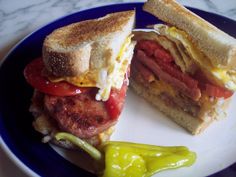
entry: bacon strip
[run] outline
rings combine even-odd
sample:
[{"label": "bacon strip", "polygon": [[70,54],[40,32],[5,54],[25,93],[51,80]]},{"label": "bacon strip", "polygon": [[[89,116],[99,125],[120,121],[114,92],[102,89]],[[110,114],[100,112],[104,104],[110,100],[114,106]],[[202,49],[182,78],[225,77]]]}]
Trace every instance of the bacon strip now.
[{"label": "bacon strip", "polygon": [[191,78],[191,77],[184,73],[180,70],[178,69],[176,65],[165,63],[158,59],[159,58],[154,58],[155,62],[160,66],[162,70],[169,74],[173,77],[174,77],[182,82],[183,82],[190,88],[194,88],[198,87],[198,81]]},{"label": "bacon strip", "polygon": [[141,50],[137,50],[136,54],[136,58],[143,64],[153,72],[155,76],[164,81],[170,84],[183,93],[191,98],[196,101],[201,97],[201,92],[199,88],[197,87],[197,83],[195,84],[187,83],[185,79],[182,75],[180,76],[175,77],[175,75],[172,75],[164,69],[164,66],[160,66],[153,58],[149,57]]},{"label": "bacon strip", "polygon": [[147,68],[137,60],[135,58],[132,63],[132,67],[136,68],[136,70],[140,72],[140,73],[146,82],[147,81],[149,83],[154,81],[155,79],[155,77],[153,73]]}]

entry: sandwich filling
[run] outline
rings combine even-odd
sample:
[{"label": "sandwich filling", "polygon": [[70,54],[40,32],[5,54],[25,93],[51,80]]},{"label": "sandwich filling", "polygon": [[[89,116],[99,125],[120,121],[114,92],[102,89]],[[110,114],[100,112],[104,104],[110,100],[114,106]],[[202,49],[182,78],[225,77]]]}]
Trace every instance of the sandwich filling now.
[{"label": "sandwich filling", "polygon": [[81,75],[74,77],[64,77],[56,78],[50,77],[50,81],[54,82],[65,81],[79,87],[94,87],[99,88],[98,92],[96,95],[96,100],[98,100],[107,101],[109,97],[111,90],[111,88],[120,89],[121,89],[123,82],[125,74],[131,62],[132,57],[135,44],[134,42],[131,42],[131,39],[132,35],[131,35],[127,37],[125,41],[121,47],[118,55],[116,59],[107,65],[97,69],[89,70]]},{"label": "sandwich filling", "polygon": [[[135,53],[133,57],[131,68],[131,76],[134,81],[144,86],[149,92],[158,97],[167,105],[173,108],[181,110],[189,114],[194,117],[201,119],[206,119],[209,117],[220,117],[224,116],[221,106],[222,100],[227,99],[233,95],[233,91],[230,91],[235,87],[231,84],[232,81],[223,69],[215,68],[210,63],[200,51],[196,49],[187,34],[173,27],[169,27],[165,25],[161,25],[154,28],[158,29],[159,34],[152,32],[147,33],[137,32],[134,39],[138,41],[135,49]],[[210,66],[212,69],[208,70]],[[219,77],[221,73],[223,76]]]},{"label": "sandwich filling", "polygon": [[35,129],[44,135],[43,141],[47,142],[59,131],[66,131],[83,139],[93,145],[97,145],[108,140],[113,128],[112,128],[116,123],[123,108],[128,82],[127,76],[123,81],[121,89],[112,88],[108,100],[104,102],[95,100],[95,96],[98,90],[97,88],[79,88],[64,82],[52,83],[44,76],[42,75],[43,67],[43,63],[41,59],[36,59],[26,66],[24,73],[27,81],[36,89],[32,100],[32,104],[29,111],[32,112],[35,118],[34,125]]},{"label": "sandwich filling", "polygon": [[110,91],[105,93],[109,95],[106,101],[97,101],[97,96],[100,90],[96,85],[93,87],[78,87],[74,84],[70,84],[67,80],[58,80],[55,82],[51,82],[49,78],[52,78],[51,74],[46,70],[42,59],[40,58],[34,60],[25,67],[24,74],[27,82],[35,88],[35,93],[32,99],[32,104],[30,110],[33,114],[35,118],[34,125],[35,129],[44,135],[45,135],[44,142],[50,141],[54,134],[59,131],[66,131],[81,138],[94,145],[98,145],[104,141],[108,140],[113,128],[112,128],[117,122],[123,108],[128,84],[129,66],[133,53],[134,43],[126,45],[125,44],[117,59],[117,63],[112,66],[117,67],[112,70],[113,77],[110,78],[111,82],[109,90]]},{"label": "sandwich filling", "polygon": [[207,77],[212,80],[218,85],[225,87],[230,90],[236,90],[236,70],[230,69],[226,69],[218,67],[213,66],[208,57],[204,55],[201,51],[197,49],[191,41],[190,37],[187,34],[187,33],[174,27],[170,27],[166,25],[159,24],[154,26],[154,29],[158,31],[157,32],[166,37],[178,45],[180,45],[177,43],[181,43],[184,48],[181,52],[186,54],[189,58],[199,66]]}]

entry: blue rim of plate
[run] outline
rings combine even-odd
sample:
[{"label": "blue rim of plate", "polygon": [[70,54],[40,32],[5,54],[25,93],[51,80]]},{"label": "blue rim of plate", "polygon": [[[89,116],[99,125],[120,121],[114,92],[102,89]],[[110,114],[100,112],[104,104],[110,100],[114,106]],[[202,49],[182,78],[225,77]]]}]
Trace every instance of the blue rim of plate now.
[{"label": "blue rim of plate", "polygon": [[[44,37],[55,29],[71,23],[89,19],[97,18],[116,11],[121,11],[135,9],[137,13],[135,18],[139,20],[135,23],[137,28],[144,28],[146,25],[161,22],[154,17],[141,10],[143,3],[123,3],[97,7],[81,11],[65,16],[46,25],[33,32],[20,41],[6,56],[1,62],[0,75],[0,81],[1,85],[0,90],[0,141],[3,148],[16,163],[21,168],[30,176],[50,176],[65,177],[69,175],[70,177],[87,176],[94,176],[94,175],[81,169],[75,165],[69,162],[59,155],[47,144],[41,143],[41,136],[33,130],[32,125],[33,118],[28,111],[28,110],[33,89],[25,82],[23,75],[23,69],[28,62],[37,57],[41,56],[41,49]],[[200,16],[234,37],[236,37],[236,21],[227,18],[222,16],[193,8],[188,8]],[[229,167],[210,176],[212,177],[236,176],[236,163]]]}]

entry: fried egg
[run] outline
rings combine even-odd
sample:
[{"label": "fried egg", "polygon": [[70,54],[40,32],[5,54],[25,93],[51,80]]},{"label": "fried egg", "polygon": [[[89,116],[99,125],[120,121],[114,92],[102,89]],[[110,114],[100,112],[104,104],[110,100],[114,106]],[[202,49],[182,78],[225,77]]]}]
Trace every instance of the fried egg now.
[{"label": "fried egg", "polygon": [[64,81],[66,81],[70,83],[79,87],[95,87],[99,88],[98,92],[96,95],[96,100],[100,100],[105,101],[109,99],[111,88],[121,89],[124,80],[125,74],[131,62],[132,57],[135,44],[135,42],[132,42],[131,39],[132,35],[130,35],[125,41],[121,48],[117,57],[116,60],[107,67],[96,69],[90,70],[79,76],[75,77],[64,77],[53,79],[49,79],[53,82]]},{"label": "fried egg", "polygon": [[236,90],[236,75],[234,70],[230,70],[221,68],[217,68],[212,65],[209,59],[200,50],[196,48],[189,38],[186,32],[185,32],[174,27],[169,27],[165,25],[155,25],[155,29],[158,30],[164,30],[165,35],[166,35],[179,41],[184,45],[184,47],[193,60],[200,66],[203,71],[208,77],[209,78],[213,80],[220,85],[225,87],[230,90]]}]

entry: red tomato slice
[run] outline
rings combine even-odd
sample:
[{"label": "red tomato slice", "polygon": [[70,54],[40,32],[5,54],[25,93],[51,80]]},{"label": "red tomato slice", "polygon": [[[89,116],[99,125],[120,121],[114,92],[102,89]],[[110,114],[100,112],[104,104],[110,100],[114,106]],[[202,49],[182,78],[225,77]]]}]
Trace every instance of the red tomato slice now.
[{"label": "red tomato slice", "polygon": [[226,99],[227,98],[231,97],[233,94],[233,92],[224,88],[222,88],[222,87],[211,84],[211,83],[204,74],[201,70],[199,70],[194,74],[194,78],[195,78],[201,82],[199,82],[200,84],[200,88],[203,90],[205,90],[207,95],[212,96],[218,98],[222,98],[222,97]]},{"label": "red tomato slice", "polygon": [[154,52],[154,54],[155,58],[159,59],[166,63],[172,63],[170,62],[174,61],[174,59],[171,55],[170,53],[160,46],[160,48],[156,48]]},{"label": "red tomato slice", "polygon": [[210,84],[206,84],[206,93],[210,96],[216,97],[218,98],[222,98],[222,97],[226,99],[227,98],[231,97],[233,94],[233,92],[229,90],[227,90],[224,88],[217,86],[212,85]]},{"label": "red tomato slice", "polygon": [[140,40],[137,45],[136,48],[141,50],[144,51],[147,56],[152,57],[153,57],[155,62],[158,64],[163,71],[169,74],[173,77],[184,83],[190,88],[192,89],[200,87],[200,89],[206,91],[206,93],[210,96],[216,97],[219,98],[221,97],[226,98],[233,96],[233,92],[221,87],[213,85],[206,77],[201,71],[197,71],[193,77],[192,77],[187,74],[183,73],[177,65],[173,63],[174,59],[170,54],[169,52],[164,49],[164,48],[154,41],[148,40]]},{"label": "red tomato slice", "polygon": [[54,83],[49,81],[47,78],[42,76],[42,74],[41,74],[44,67],[44,64],[41,58],[38,58],[34,60],[27,65],[24,70],[24,76],[26,80],[31,86],[35,88],[41,92],[52,95],[59,96],[68,96],[75,95],[81,93],[87,92],[91,88],[80,88],[68,83],[63,81],[61,82]]},{"label": "red tomato slice", "polygon": [[151,56],[155,56],[155,58],[157,58],[165,62],[169,63],[173,61],[174,61],[174,59],[168,51],[166,50],[160,45],[156,42],[151,40],[140,40],[140,42],[139,40],[136,48],[142,50],[146,53],[146,55],[150,57]]},{"label": "red tomato slice", "polygon": [[125,97],[127,89],[127,84],[126,79],[125,79],[121,89],[120,90],[114,89],[112,89],[110,95],[109,99],[105,102],[105,105],[109,115],[110,115],[112,119],[116,119],[120,114],[122,110],[124,105]]},{"label": "red tomato slice", "polygon": [[173,63],[174,59],[168,51],[166,50],[156,42],[155,41],[147,40],[140,40],[137,45],[136,47],[139,51],[139,49],[145,52],[146,55],[150,57],[151,55],[155,60],[155,61],[161,68],[161,69],[169,74],[173,77],[179,80],[184,83],[190,88],[198,88],[198,81],[194,79],[190,76],[187,74],[183,73],[177,65]]},{"label": "red tomato slice", "polygon": [[142,50],[146,53],[146,55],[150,57],[150,56],[154,55],[155,50],[158,48],[159,48],[159,46],[155,41],[147,40],[140,40],[140,42],[139,40],[136,48]]}]

